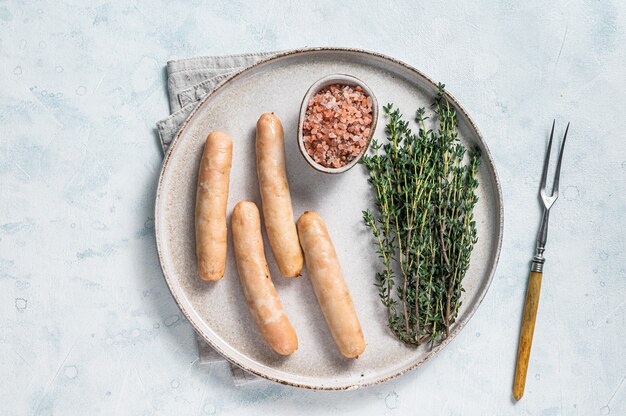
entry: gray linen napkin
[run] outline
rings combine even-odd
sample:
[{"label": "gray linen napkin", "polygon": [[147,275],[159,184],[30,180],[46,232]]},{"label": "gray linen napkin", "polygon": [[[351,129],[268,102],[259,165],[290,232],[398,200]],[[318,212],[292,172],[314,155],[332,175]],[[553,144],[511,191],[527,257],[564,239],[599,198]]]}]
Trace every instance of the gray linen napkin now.
[{"label": "gray linen napkin", "polygon": [[162,146],[165,152],[178,132],[180,127],[202,98],[211,92],[227,79],[240,70],[261,60],[277,54],[278,52],[261,53],[219,56],[198,57],[171,61],[167,62],[167,84],[171,115],[157,123],[157,129]]},{"label": "gray linen napkin", "polygon": [[[197,105],[201,99],[238,71],[268,57],[275,55],[277,52],[234,55],[197,57],[167,62],[167,85],[170,107],[170,116],[157,123],[157,130],[164,153],[165,153],[178,132],[182,124]],[[224,358],[208,345],[198,334],[197,339],[200,365],[224,360]],[[234,384],[239,386],[260,379],[234,365],[230,364]]]}]

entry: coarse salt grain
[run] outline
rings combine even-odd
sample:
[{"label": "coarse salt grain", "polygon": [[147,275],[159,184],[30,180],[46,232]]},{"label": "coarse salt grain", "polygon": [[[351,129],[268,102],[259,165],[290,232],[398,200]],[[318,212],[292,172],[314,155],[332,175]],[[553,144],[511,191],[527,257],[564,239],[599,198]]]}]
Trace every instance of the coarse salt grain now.
[{"label": "coarse salt grain", "polygon": [[351,162],[361,154],[367,142],[372,123],[372,98],[367,95],[360,86],[353,87],[348,85],[334,84],[319,90],[309,101],[307,107],[303,124],[303,140],[306,152],[316,163],[328,168],[339,168]]}]

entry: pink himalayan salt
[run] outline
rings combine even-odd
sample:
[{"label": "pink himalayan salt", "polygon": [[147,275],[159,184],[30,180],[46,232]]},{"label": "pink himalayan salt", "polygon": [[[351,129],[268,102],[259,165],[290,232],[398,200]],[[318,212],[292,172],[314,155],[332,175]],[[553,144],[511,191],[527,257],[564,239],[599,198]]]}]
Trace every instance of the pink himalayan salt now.
[{"label": "pink himalayan salt", "polygon": [[317,163],[328,168],[338,168],[347,164],[359,156],[364,149],[371,130],[372,120],[372,107],[373,103],[371,97],[367,96],[360,86],[353,87],[348,85],[334,84],[320,90],[309,100],[303,124],[303,137],[304,145],[308,155]]}]

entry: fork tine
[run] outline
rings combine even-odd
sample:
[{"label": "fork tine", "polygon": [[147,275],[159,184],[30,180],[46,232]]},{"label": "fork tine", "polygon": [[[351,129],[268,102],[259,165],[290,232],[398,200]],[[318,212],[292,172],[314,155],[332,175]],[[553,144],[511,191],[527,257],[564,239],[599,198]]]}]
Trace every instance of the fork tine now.
[{"label": "fork tine", "polygon": [[558,191],[561,166],[562,159],[564,151],[564,147],[565,145],[568,132],[570,123],[568,121],[568,124],[564,135],[562,141],[559,155],[556,169],[554,181],[553,186],[553,195],[556,195]]},{"label": "fork tine", "polygon": [[555,120],[553,120],[553,123],[551,132],[547,151],[545,157],[542,176],[541,179],[540,190],[545,191],[546,185],[547,176],[549,164],[550,156],[552,145],[555,126]]}]

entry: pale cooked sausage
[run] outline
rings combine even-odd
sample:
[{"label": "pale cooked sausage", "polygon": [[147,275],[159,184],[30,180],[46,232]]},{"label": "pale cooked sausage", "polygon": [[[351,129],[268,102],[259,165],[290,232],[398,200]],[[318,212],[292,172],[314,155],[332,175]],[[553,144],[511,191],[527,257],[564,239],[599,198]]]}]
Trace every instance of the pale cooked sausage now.
[{"label": "pale cooked sausage", "polygon": [[263,337],[272,349],[282,355],[290,355],[299,347],[296,333],[285,313],[281,302],[277,294],[270,275],[265,256],[261,231],[259,210],[253,202],[242,201],[237,204],[233,211],[231,222],[236,263],[247,304],[254,319]]},{"label": "pale cooked sausage", "polygon": [[298,241],[285,165],[284,135],[282,125],[278,117],[272,113],[265,113],[259,118],[256,128],[256,152],[257,168],[264,221],[269,243],[280,271],[284,276],[291,277],[299,276],[303,266],[303,255]]},{"label": "pale cooked sausage", "polygon": [[365,343],[361,327],[347,286],[342,276],[338,259],[333,245],[324,222],[317,213],[309,211],[302,214],[297,223],[297,228],[305,259],[307,271],[319,303],[332,335],[342,355],[348,358],[356,358],[364,352]]},{"label": "pale cooked sausage", "polygon": [[232,140],[227,134],[215,131],[209,134],[206,140],[199,169],[196,194],[195,217],[196,251],[199,275],[204,280],[216,281],[222,278],[225,270],[227,251],[227,234],[226,213],[229,189],[229,182],[232,154]]}]

